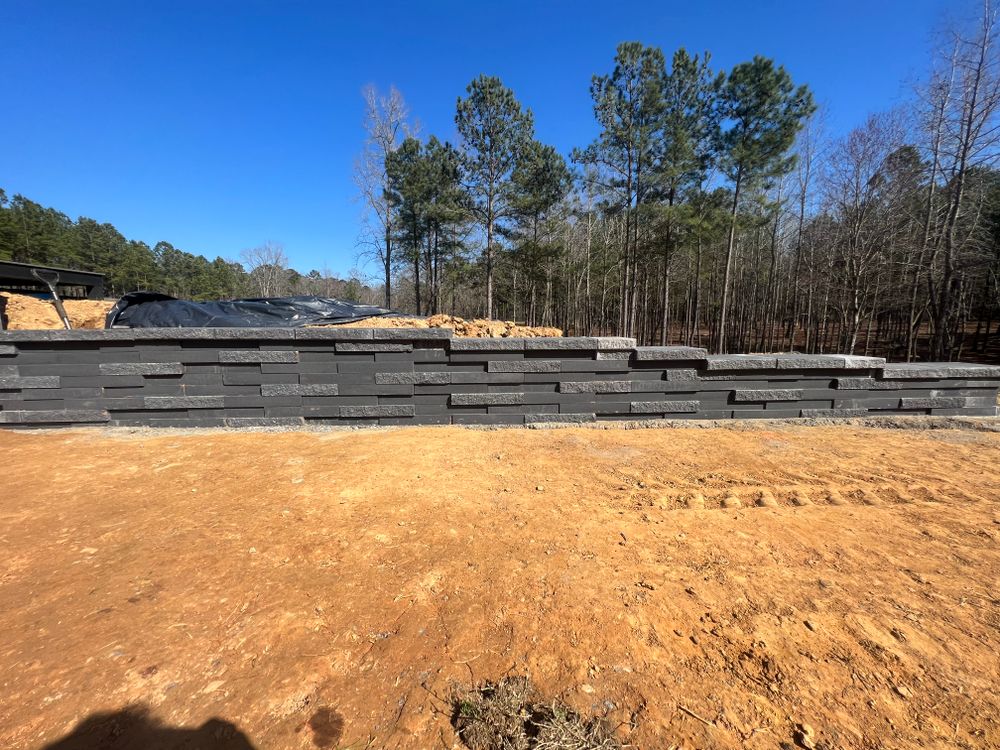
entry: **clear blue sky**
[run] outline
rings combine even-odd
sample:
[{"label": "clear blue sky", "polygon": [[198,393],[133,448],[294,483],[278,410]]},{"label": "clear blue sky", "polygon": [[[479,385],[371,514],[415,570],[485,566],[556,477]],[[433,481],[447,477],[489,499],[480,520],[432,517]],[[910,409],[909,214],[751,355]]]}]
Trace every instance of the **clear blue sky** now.
[{"label": "clear blue sky", "polygon": [[113,223],[129,238],[169,242],[191,252],[235,258],[241,250],[269,239],[283,243],[294,267],[304,272],[324,265],[343,274],[355,265],[360,209],[350,175],[363,141],[361,87],[397,85],[427,133],[454,140],[453,109],[466,84],[479,73],[498,75],[535,114],[538,137],[565,152],[594,138],[595,130],[588,91],[591,74],[609,71],[617,42],[634,39],[665,49],[711,50],[715,66],[727,68],[758,53],[784,64],[796,82],[808,83],[829,112],[829,129],[840,133],[859,123],[868,112],[898,105],[925,69],[933,29],[954,5],[946,0],[770,0],[711,2],[668,0],[627,3],[565,1],[509,2],[285,2],[178,0],[110,2],[0,1],[0,67],[4,79],[0,120],[0,186],[66,212]]}]

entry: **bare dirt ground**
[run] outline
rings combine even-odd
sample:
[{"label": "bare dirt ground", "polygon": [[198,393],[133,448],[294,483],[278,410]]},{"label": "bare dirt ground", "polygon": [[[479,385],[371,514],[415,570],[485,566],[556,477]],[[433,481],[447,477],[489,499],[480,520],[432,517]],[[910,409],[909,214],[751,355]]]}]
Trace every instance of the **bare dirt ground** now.
[{"label": "bare dirt ground", "polygon": [[[63,324],[56,309],[50,301],[26,295],[10,293],[0,293],[0,312],[5,318],[9,329],[18,330],[63,329]],[[62,301],[74,328],[104,329],[107,314],[115,302],[106,300],[79,300],[67,299]]]},{"label": "bare dirt ground", "polygon": [[607,716],[622,740],[640,748],[775,748],[798,743],[823,748],[1000,748],[1000,434],[977,431],[765,426],[753,429],[475,431],[452,428],[270,433],[103,431],[0,432],[0,747],[17,748],[197,747],[202,748],[458,748],[452,724],[452,687],[521,674],[584,715]]},{"label": "bare dirt ground", "polygon": [[562,329],[544,326],[528,326],[520,325],[515,322],[489,319],[466,319],[456,316],[441,314],[423,318],[387,316],[367,319],[342,325],[346,327],[417,328],[452,328],[456,337],[561,337],[563,333]]}]

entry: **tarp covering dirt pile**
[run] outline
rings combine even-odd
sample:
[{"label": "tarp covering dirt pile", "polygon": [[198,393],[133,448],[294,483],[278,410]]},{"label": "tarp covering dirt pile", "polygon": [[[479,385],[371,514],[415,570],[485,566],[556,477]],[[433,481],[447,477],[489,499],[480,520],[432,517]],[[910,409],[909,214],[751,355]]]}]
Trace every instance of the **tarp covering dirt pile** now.
[{"label": "tarp covering dirt pile", "polygon": [[123,296],[109,312],[105,324],[105,328],[190,327],[250,327],[255,328],[278,327],[296,327],[346,323],[384,315],[399,314],[385,308],[316,296],[299,296],[275,298],[255,298],[200,302],[181,300],[160,293],[136,292]]}]

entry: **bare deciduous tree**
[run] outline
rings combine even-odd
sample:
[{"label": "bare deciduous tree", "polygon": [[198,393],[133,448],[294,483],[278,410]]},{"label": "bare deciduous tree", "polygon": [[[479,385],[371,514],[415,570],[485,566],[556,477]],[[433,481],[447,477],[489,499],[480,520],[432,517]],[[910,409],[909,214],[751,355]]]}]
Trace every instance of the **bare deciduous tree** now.
[{"label": "bare deciduous tree", "polygon": [[403,140],[415,131],[408,123],[408,110],[401,94],[395,87],[390,87],[388,94],[381,94],[372,86],[368,86],[362,91],[365,102],[365,116],[364,125],[366,136],[364,148],[355,165],[354,179],[364,206],[361,237],[359,241],[380,263],[384,272],[384,306],[390,308],[392,299],[393,235],[395,227],[394,209],[387,196],[388,178],[386,171],[386,156],[395,151]]},{"label": "bare deciduous tree", "polygon": [[247,271],[252,289],[261,297],[269,297],[278,296],[286,292],[288,265],[288,259],[281,244],[268,241],[261,246],[244,250],[240,254],[241,262]]}]

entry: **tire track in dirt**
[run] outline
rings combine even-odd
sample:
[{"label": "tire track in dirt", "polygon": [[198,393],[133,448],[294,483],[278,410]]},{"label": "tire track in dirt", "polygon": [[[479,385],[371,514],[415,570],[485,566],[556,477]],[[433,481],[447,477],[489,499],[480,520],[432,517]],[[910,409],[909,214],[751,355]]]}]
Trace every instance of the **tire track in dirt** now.
[{"label": "tire track in dirt", "polygon": [[891,482],[854,483],[842,484],[837,487],[826,485],[769,485],[757,487],[740,486],[721,491],[686,491],[674,492],[660,496],[659,507],[664,510],[733,510],[746,508],[778,510],[788,508],[815,507],[839,507],[858,506],[882,509],[915,504],[948,505],[986,502],[982,498],[943,482],[937,483],[908,484]]}]

